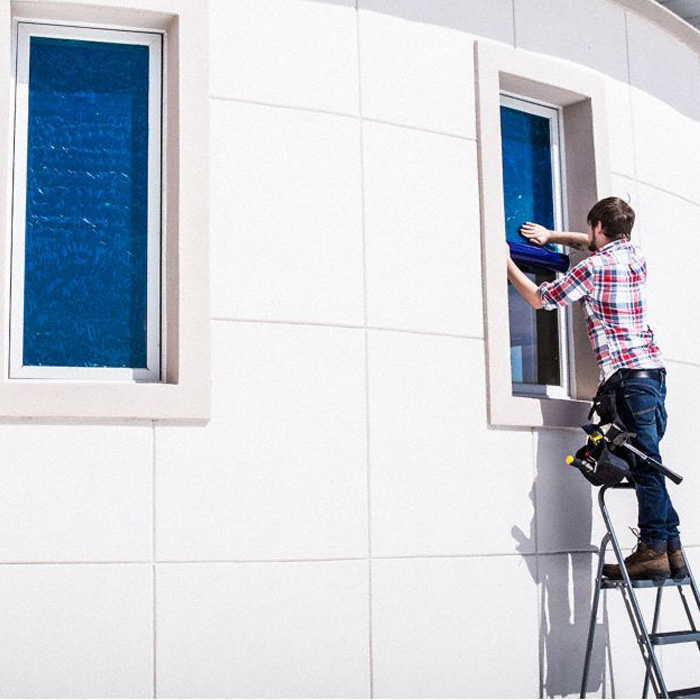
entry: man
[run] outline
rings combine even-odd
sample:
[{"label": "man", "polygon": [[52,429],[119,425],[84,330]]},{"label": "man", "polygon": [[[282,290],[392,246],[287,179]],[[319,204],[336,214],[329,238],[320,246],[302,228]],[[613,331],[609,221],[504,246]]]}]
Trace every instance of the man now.
[{"label": "man", "polygon": [[[592,255],[571,269],[559,279],[536,286],[508,256],[508,278],[515,288],[533,308],[551,310],[579,300],[584,310],[589,338],[600,370],[601,382],[599,392],[613,395],[616,409],[627,430],[637,434],[632,443],[647,455],[661,462],[659,443],[665,431],[667,416],[664,404],[666,392],[665,371],[661,355],[647,322],[645,304],[646,264],[641,251],[630,242],[635,215],[632,208],[620,198],[610,197],[597,202],[588,213],[588,233],[554,232],[534,223],[523,224],[521,234],[535,244],[557,243],[591,251]],[[679,520],[666,488],[665,477],[639,460],[634,463],[633,473],[638,505],[639,542],[637,548],[625,561],[630,577],[636,579],[681,578],[688,575],[682,553],[678,528]],[[605,565],[604,576],[617,579],[622,578],[619,565]]]}]

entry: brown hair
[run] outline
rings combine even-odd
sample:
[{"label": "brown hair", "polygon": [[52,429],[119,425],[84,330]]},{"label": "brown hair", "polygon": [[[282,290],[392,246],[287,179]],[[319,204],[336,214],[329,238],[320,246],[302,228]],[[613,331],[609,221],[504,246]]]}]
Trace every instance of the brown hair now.
[{"label": "brown hair", "polygon": [[623,238],[630,239],[635,219],[635,213],[631,206],[621,199],[616,197],[608,197],[597,202],[591,209],[587,217],[588,222],[594,229],[600,222],[606,237],[612,240]]}]

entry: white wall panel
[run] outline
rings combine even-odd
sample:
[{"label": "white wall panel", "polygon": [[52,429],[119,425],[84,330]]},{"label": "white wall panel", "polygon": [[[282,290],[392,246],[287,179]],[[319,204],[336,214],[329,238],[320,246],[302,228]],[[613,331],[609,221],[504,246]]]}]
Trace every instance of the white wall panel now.
[{"label": "white wall panel", "polygon": [[613,173],[621,173],[632,177],[636,177],[636,168],[630,87],[628,84],[612,78],[605,79],[609,154],[610,160],[610,168]]},{"label": "white wall panel", "polygon": [[0,697],[73,698],[140,698],[153,696],[153,593],[152,568],[148,565],[50,565],[34,566],[0,566],[0,639]]},{"label": "white wall panel", "polygon": [[159,427],[156,434],[157,470],[157,551],[160,560],[243,559],[295,559],[367,556],[367,483],[364,331],[340,329],[220,322],[213,327],[213,419],[206,427]]},{"label": "white wall panel", "polygon": [[563,58],[590,67],[624,83],[628,81],[626,45],[625,17],[622,8],[606,0],[514,0],[516,47]]},{"label": "white wall panel", "polygon": [[415,23],[435,25],[451,28],[466,33],[495,40],[509,44],[513,44],[513,11],[512,0],[471,0],[467,2],[448,0],[368,0],[359,0],[359,9],[402,18]]},{"label": "white wall panel", "polygon": [[211,102],[211,170],[212,312],[214,317],[284,320],[362,325],[364,321],[363,245],[361,211],[360,132],[358,120],[326,115],[217,101]]},{"label": "white wall panel", "polygon": [[483,313],[481,287],[480,227],[475,143],[469,141],[392,126],[367,123],[364,128],[365,209],[367,248],[368,321],[371,326],[479,336],[483,336]]},{"label": "white wall panel", "polygon": [[537,589],[529,565],[535,557],[474,557],[474,558],[397,560],[375,561],[373,565],[373,635],[375,696],[384,698],[465,697],[525,698],[538,696],[537,625]]},{"label": "white wall panel", "polygon": [[700,302],[700,289],[697,284],[697,271],[693,255],[682,254],[682,250],[692,250],[700,239],[700,207],[651,187],[639,185],[640,213],[644,228],[644,251],[648,265],[648,299],[649,321],[665,359],[700,363],[700,325],[689,321],[697,317],[697,309]]},{"label": "white wall panel", "polygon": [[396,14],[373,10],[386,8],[386,3],[374,4],[361,3],[359,16],[360,38],[362,113],[365,118],[378,120],[474,138],[476,133],[475,122],[473,37],[459,29],[423,21],[412,21]]},{"label": "white wall panel", "polygon": [[668,104],[633,86],[632,91],[633,119],[637,169],[637,176],[640,180],[700,204],[700,123],[693,118],[676,110]]},{"label": "white wall panel", "polygon": [[700,390],[700,367],[671,362],[667,365],[667,397],[666,406],[669,417],[666,435],[661,444],[662,459],[670,468],[684,476],[684,481],[679,486],[667,481],[668,490],[681,522],[680,529],[682,540],[685,545],[700,545],[700,519],[697,515],[698,494],[698,475],[695,457],[695,441],[697,430],[697,416],[694,410]]},{"label": "white wall panel", "polygon": [[254,697],[354,698],[369,697],[369,637],[368,562],[317,562],[312,563],[160,565],[157,576],[158,614],[158,697]]},{"label": "white wall panel", "polygon": [[700,119],[700,65],[697,52],[662,29],[635,12],[627,12],[630,77],[631,84],[639,90],[666,103],[673,109],[695,120]]},{"label": "white wall panel", "polygon": [[336,0],[332,3],[297,0],[209,0],[210,38],[210,95],[354,114],[358,112],[357,20],[354,0]]},{"label": "white wall panel", "polygon": [[378,556],[429,555],[480,553],[534,552],[534,541],[521,548],[511,529],[529,530],[534,513],[530,495],[533,479],[532,433],[489,430],[486,424],[483,345],[478,341],[384,332],[370,333],[370,447],[373,555]]},{"label": "white wall panel", "polygon": [[2,460],[0,467],[0,560],[17,562],[70,561],[119,561],[150,560],[152,553],[152,483],[153,477],[152,428],[148,425],[126,427],[86,425],[0,425]]}]

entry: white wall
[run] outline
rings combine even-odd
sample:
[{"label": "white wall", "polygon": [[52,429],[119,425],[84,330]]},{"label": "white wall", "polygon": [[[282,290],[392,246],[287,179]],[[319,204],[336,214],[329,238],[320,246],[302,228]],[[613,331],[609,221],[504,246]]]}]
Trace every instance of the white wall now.
[{"label": "white wall", "polygon": [[[697,495],[685,440],[693,434],[695,401],[700,389],[695,275],[691,255],[676,256],[700,231],[700,63],[695,52],[641,17],[609,0],[358,0],[279,0],[209,0],[213,404],[210,424],[49,425],[32,423],[0,425],[0,696],[45,697],[530,697],[578,694],[596,559],[591,553],[602,535],[594,494],[580,476],[563,468],[562,458],[582,442],[576,430],[489,430],[486,404],[472,42],[483,37],[581,64],[605,76],[609,89],[610,146],[615,193],[631,196],[649,265],[653,321],[669,367],[669,431],[663,447],[669,465],[687,474],[687,485],[673,489],[689,550],[700,571],[700,520],[693,508]],[[609,595],[593,666],[592,695],[638,696],[644,673],[620,599]],[[619,530],[636,519],[631,495],[619,495]],[[684,659],[663,655],[669,674],[689,675]],[[687,676],[671,687],[698,684]]]}]

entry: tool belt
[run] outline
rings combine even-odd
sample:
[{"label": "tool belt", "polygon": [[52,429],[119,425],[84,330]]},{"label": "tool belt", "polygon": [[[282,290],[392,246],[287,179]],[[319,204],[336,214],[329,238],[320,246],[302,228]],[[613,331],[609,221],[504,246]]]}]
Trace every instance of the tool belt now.
[{"label": "tool belt", "polygon": [[630,369],[624,368],[618,370],[599,387],[588,416],[590,421],[594,412],[599,417],[601,425],[614,423],[625,426],[617,414],[615,393],[617,388],[624,380],[634,378],[648,378],[657,379],[666,372],[664,368],[646,369]]}]

